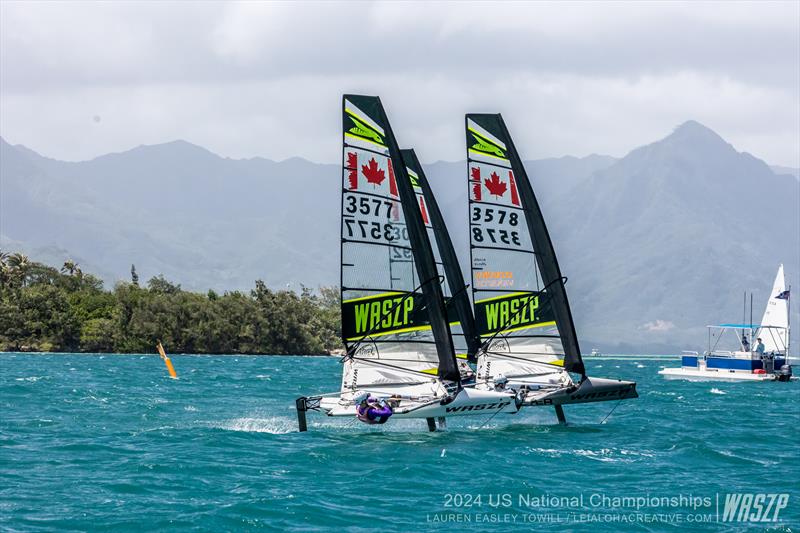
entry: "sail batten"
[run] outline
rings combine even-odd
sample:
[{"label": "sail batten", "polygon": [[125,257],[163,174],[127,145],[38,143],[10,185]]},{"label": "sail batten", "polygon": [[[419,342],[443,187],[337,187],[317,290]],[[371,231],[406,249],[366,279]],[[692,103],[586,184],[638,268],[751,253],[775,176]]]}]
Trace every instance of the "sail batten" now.
[{"label": "sail batten", "polygon": [[542,214],[525,169],[501,115],[471,114],[466,117],[470,219],[470,244],[475,321],[486,353],[502,354],[531,363],[510,369],[522,375],[535,374],[536,365],[556,366],[586,376],[562,276]]}]

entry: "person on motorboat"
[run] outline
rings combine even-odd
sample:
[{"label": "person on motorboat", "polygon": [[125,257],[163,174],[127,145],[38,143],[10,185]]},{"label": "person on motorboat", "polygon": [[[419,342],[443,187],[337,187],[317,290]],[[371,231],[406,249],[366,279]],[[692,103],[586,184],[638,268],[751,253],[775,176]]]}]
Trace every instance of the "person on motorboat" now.
[{"label": "person on motorboat", "polygon": [[765,346],[763,343],[761,338],[758,338],[757,341],[758,343],[755,351],[760,355],[758,356],[763,356],[765,351]]},{"label": "person on motorboat", "polygon": [[750,350],[750,345],[748,340],[745,334],[742,334],[742,338],[741,342],[743,351],[745,352],[749,352]]},{"label": "person on motorboat", "polygon": [[362,392],[354,397],[353,401],[356,406],[356,415],[359,420],[368,424],[384,424],[393,414],[393,409],[385,400],[381,401],[373,397],[367,392]]}]

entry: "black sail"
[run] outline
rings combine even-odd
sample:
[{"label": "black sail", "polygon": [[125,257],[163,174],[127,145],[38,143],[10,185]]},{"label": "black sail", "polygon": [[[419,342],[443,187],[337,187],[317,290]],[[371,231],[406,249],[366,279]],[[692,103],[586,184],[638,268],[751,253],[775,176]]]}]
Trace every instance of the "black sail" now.
[{"label": "black sail", "polygon": [[[445,380],[459,382],[460,378],[446,312],[443,292],[432,249],[411,182],[395,138],[379,97],[343,95],[343,130],[344,136],[342,206],[342,323],[343,339],[350,355],[357,359],[362,358],[394,368],[435,375]],[[381,384],[396,378],[387,371],[380,376]]]},{"label": "black sail", "polygon": [[429,229],[430,240],[436,243],[434,249],[438,253],[437,264],[447,281],[449,294],[445,294],[449,316],[455,317],[456,321],[450,320],[457,355],[475,363],[477,353],[481,343],[476,328],[469,295],[453,244],[437,202],[423,169],[413,149],[402,149],[401,153],[408,170],[413,184],[419,191],[420,205],[423,221]]},{"label": "black sail", "polygon": [[503,350],[520,359],[562,365],[568,371],[586,375],[567,297],[565,284],[541,210],[524,167],[501,115],[497,114],[467,114],[466,119],[466,136],[468,152],[468,180],[470,191],[470,236],[476,323],[478,331],[485,343],[502,340]]}]

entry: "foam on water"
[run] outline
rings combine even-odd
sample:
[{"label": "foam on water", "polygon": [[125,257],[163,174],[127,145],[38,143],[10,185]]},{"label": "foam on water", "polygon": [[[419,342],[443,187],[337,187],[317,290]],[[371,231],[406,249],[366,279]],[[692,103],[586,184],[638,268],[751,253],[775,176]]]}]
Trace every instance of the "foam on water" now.
[{"label": "foam on water", "polygon": [[212,427],[232,431],[278,434],[283,434],[292,433],[297,431],[296,420],[278,417],[258,418],[243,417],[226,421],[216,424],[212,424]]}]

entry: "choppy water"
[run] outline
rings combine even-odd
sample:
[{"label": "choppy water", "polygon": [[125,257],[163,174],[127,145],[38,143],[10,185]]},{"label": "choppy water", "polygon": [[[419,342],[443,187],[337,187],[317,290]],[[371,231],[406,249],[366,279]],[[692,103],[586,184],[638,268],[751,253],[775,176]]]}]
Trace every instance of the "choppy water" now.
[{"label": "choppy water", "polygon": [[[753,529],[796,530],[800,522],[800,469],[797,462],[800,383],[713,383],[665,381],[655,373],[668,362],[644,357],[631,359],[593,358],[587,362],[592,375],[638,380],[641,398],[623,402],[603,425],[612,403],[566,407],[570,426],[557,426],[551,409],[539,408],[485,422],[485,417],[450,418],[448,432],[427,433],[424,421],[398,421],[376,429],[346,421],[311,416],[309,433],[295,434],[294,397],[338,389],[341,368],[335,358],[173,356],[180,380],[169,380],[157,356],[0,354],[0,530],[152,530],[171,528],[216,531],[240,529],[443,530],[529,530],[533,520],[550,521],[550,529],[663,531],[737,529],[742,526],[715,524],[716,498],[732,492],[790,493],[790,499],[777,524],[752,524]],[[602,498],[651,498],[638,508]],[[699,500],[677,500],[676,507],[665,498],[709,498],[710,506]],[[707,516],[711,523],[686,523]]]}]

